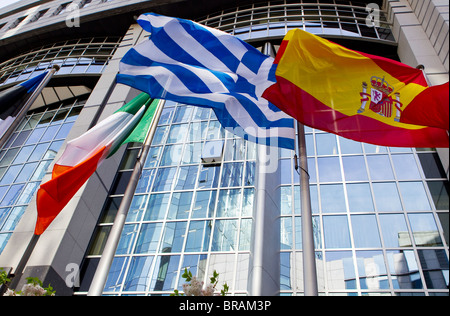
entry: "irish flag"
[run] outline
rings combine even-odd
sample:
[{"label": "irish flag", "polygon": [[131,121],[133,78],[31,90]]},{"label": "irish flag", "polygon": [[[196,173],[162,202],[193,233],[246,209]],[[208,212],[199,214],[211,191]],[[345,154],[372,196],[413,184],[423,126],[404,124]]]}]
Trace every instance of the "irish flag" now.
[{"label": "irish flag", "polygon": [[52,172],[52,179],[41,186],[37,194],[37,203],[38,217],[35,229],[35,235],[41,235],[76,193],[96,170],[103,160],[111,155],[123,144],[129,142],[143,142],[146,134],[151,124],[158,103],[157,99],[153,102],[147,94],[142,93],[113,114],[98,124],[81,136],[69,142],[64,152],[55,165]]},{"label": "irish flag", "polygon": [[275,59],[277,64],[276,77],[277,82],[264,92],[263,96],[282,110],[307,126],[333,133],[353,140],[385,146],[402,147],[449,147],[448,133],[449,98],[448,85],[429,87],[421,70],[406,65],[396,61],[351,50],[307,32],[298,29],[290,31],[286,36]]}]

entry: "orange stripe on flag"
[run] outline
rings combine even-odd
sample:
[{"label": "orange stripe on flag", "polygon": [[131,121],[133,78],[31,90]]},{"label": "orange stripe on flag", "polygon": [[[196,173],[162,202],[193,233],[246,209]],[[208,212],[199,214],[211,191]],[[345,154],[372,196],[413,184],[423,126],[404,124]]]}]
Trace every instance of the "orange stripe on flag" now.
[{"label": "orange stripe on flag", "polygon": [[40,235],[45,231],[50,224],[68,203],[76,193],[96,170],[99,163],[104,157],[106,147],[103,147],[93,155],[93,156],[74,167],[55,166],[52,180],[42,184],[37,194],[37,205],[38,217],[35,229],[35,234]]}]

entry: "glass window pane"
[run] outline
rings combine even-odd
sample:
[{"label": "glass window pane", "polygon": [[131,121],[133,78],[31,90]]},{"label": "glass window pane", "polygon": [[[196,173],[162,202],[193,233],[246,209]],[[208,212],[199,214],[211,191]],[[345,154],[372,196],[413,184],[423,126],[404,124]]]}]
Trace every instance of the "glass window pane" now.
[{"label": "glass window pane", "polygon": [[170,219],[187,219],[189,216],[190,211],[193,192],[184,192],[180,193],[174,193],[169,207],[169,210],[167,218]]},{"label": "glass window pane", "polygon": [[40,163],[30,180],[31,181],[41,180],[44,176],[52,162],[52,160],[48,160]]},{"label": "glass window pane", "polygon": [[40,139],[45,131],[45,128],[40,128],[33,130],[33,131],[28,139],[25,144],[27,145],[32,144],[36,144]]},{"label": "glass window pane", "polygon": [[117,292],[121,289],[126,270],[128,265],[129,257],[116,257],[113,261],[110,268],[107,280],[105,285],[104,292]]},{"label": "glass window pane", "polygon": [[100,226],[95,233],[95,236],[93,241],[91,244],[90,249],[88,253],[90,255],[101,255],[102,253],[111,229],[111,226]]},{"label": "glass window pane", "polygon": [[55,125],[57,126],[52,126],[48,127],[46,131],[42,137],[40,141],[41,142],[49,141],[53,140],[55,136],[60,128],[60,125]]},{"label": "glass window pane", "polygon": [[283,249],[292,249],[293,243],[293,221],[292,217],[288,216],[290,217],[282,217],[280,220],[281,231],[280,234],[281,235],[280,242],[280,248]]},{"label": "glass window pane", "polygon": [[212,244],[212,251],[231,251],[236,250],[237,228],[238,220],[217,220],[215,224],[213,237]]},{"label": "glass window pane", "polygon": [[187,240],[185,252],[209,251],[208,250],[211,233],[212,221],[192,221],[189,227]]},{"label": "glass window pane", "polygon": [[348,201],[350,212],[370,212],[374,211],[373,201],[371,192],[370,187],[368,183],[357,183],[355,184],[347,184],[347,191]]},{"label": "glass window pane", "polygon": [[337,252],[326,252],[325,256],[326,260],[326,269],[328,285],[330,290],[342,290],[355,289],[357,288],[356,281],[355,268],[353,262],[353,254],[349,251],[339,251]]},{"label": "glass window pane", "polygon": [[155,269],[153,273],[150,289],[152,291],[172,291],[175,289],[177,280],[177,275],[179,271],[180,256],[158,256]]},{"label": "glass window pane", "polygon": [[25,185],[26,184],[18,184],[20,185],[15,185],[11,186],[9,190],[3,198],[0,204],[0,206],[5,206],[14,205],[22,190]]},{"label": "glass window pane", "polygon": [[[321,236],[321,232],[320,217],[318,216],[313,216],[312,220],[313,230],[313,235],[315,248],[318,249],[323,248],[323,245]],[[295,217],[295,229],[296,243],[295,245],[296,249],[302,249],[302,228],[301,217],[296,216],[298,217]]]},{"label": "glass window pane", "polygon": [[385,247],[411,247],[412,245],[405,219],[404,214],[380,214],[379,219]]},{"label": "glass window pane", "polygon": [[186,144],[185,149],[182,160],[183,164],[201,163],[201,156],[203,147],[203,143],[192,143],[190,144]]},{"label": "glass window pane", "polygon": [[251,246],[252,226],[252,219],[242,219],[241,222],[240,232],[239,241],[239,250],[242,251],[249,251]]},{"label": "glass window pane", "polygon": [[348,139],[341,137],[339,137],[340,145],[342,154],[353,154],[362,153],[362,144],[359,142],[358,142]]},{"label": "glass window pane", "polygon": [[29,131],[24,131],[18,134],[18,135],[15,139],[11,146],[12,147],[18,147],[23,145],[27,139],[31,132],[31,130],[27,130]]},{"label": "glass window pane", "polygon": [[364,158],[363,156],[344,156],[343,158],[342,156],[345,179],[348,181],[361,181],[359,180],[367,181],[368,177]]},{"label": "glass window pane", "polygon": [[338,153],[336,138],[337,137],[333,134],[323,133],[317,133],[316,136],[317,154],[320,155],[337,155]]},{"label": "glass window pane", "polygon": [[177,179],[175,187],[175,190],[193,190],[195,187],[198,171],[199,166],[189,166],[187,167],[183,167],[179,168],[178,178]]},{"label": "glass window pane", "polygon": [[38,189],[40,185],[40,183],[38,182],[31,182],[33,183],[28,183],[20,196],[17,201],[16,204],[28,204],[34,196],[35,193]]},{"label": "glass window pane", "polygon": [[[38,152],[35,150],[35,146],[29,146],[21,148],[21,149],[13,163],[16,164],[23,163],[27,161],[27,160],[30,161],[40,160],[45,151],[48,147],[48,142],[47,144],[39,145],[36,148],[41,150]],[[33,151],[34,149],[36,153],[33,153],[33,159],[29,160],[30,156],[30,155]]]},{"label": "glass window pane", "polygon": [[281,215],[286,215],[291,214],[293,209],[292,206],[292,190],[291,186],[280,187],[281,192],[280,193],[280,197],[281,201],[280,202],[280,209]]},{"label": "glass window pane", "polygon": [[219,217],[234,217],[240,215],[241,195],[241,189],[234,189],[230,190],[220,190],[216,216]]},{"label": "glass window pane", "polygon": [[133,222],[140,221],[144,212],[146,208],[148,195],[137,195],[139,196],[134,196],[127,215],[126,222]]},{"label": "glass window pane", "polygon": [[188,141],[198,141],[205,140],[207,131],[208,123],[207,121],[203,121],[205,122],[200,122],[192,123],[189,130]]},{"label": "glass window pane", "polygon": [[339,159],[338,157],[327,157],[325,158],[318,158],[317,163],[318,164],[319,178],[321,182],[327,182],[342,181],[340,164]]},{"label": "glass window pane", "polygon": [[280,173],[280,184],[291,184],[292,182],[291,174],[292,172],[293,167],[292,166],[292,160],[290,159],[283,159],[279,161],[279,170],[282,170],[278,173]]},{"label": "glass window pane", "polygon": [[387,260],[393,284],[394,289],[422,289],[423,287],[416,258],[412,250],[399,250],[397,251],[387,251]]},{"label": "glass window pane", "polygon": [[383,146],[374,145],[370,144],[364,143],[364,148],[366,153],[377,153],[375,154],[381,153],[385,153],[387,152],[387,148]]},{"label": "glass window pane", "polygon": [[291,253],[289,252],[281,252],[280,255],[280,290],[291,290],[291,282],[290,278],[291,274]]},{"label": "glass window pane", "polygon": [[124,194],[125,191],[131,177],[132,172],[120,172],[122,173],[118,173],[117,178],[116,178],[112,189],[110,194],[113,195],[117,195]]},{"label": "glass window pane", "polygon": [[418,155],[418,156],[422,166],[422,168],[426,178],[446,178],[446,174],[439,157],[438,154],[434,153],[422,153]]},{"label": "glass window pane", "polygon": [[345,198],[343,186],[344,185],[338,184],[334,185],[320,185],[321,200],[322,208],[322,212],[326,213],[341,212],[339,213],[346,212]]},{"label": "glass window pane", "polygon": [[400,191],[402,195],[403,199],[404,209],[408,211],[412,211],[416,210],[420,211],[427,210],[431,210],[431,208],[424,186],[422,182],[400,182],[399,185]]},{"label": "glass window pane", "polygon": [[233,138],[235,139],[231,139],[227,140],[226,144],[226,148],[224,154],[224,160],[227,161],[239,160],[243,160],[245,155],[245,145],[244,147],[245,142],[243,139],[239,139]]},{"label": "glass window pane", "polygon": [[134,169],[134,167],[136,163],[137,155],[139,154],[140,150],[141,149],[135,149],[131,150],[128,150],[122,160],[119,170],[127,170]]},{"label": "glass window pane", "polygon": [[170,124],[175,110],[175,108],[164,108],[161,114],[161,117],[159,122],[158,125],[163,125]]},{"label": "glass window pane", "polygon": [[246,169],[244,182],[244,186],[253,186],[255,185],[256,167],[256,162],[252,161],[248,162],[246,162]]},{"label": "glass window pane", "polygon": [[203,164],[199,177],[199,183],[198,188],[201,189],[213,188],[217,188],[219,180],[220,170],[220,166],[204,166]]},{"label": "glass window pane", "polygon": [[65,123],[67,124],[63,124],[61,128],[58,132],[55,137],[55,139],[65,139],[68,135],[74,124],[75,123]]},{"label": "glass window pane", "polygon": [[142,171],[138,184],[136,188],[135,193],[146,193],[150,192],[150,188],[153,182],[154,175],[155,173],[155,169],[148,169]]},{"label": "glass window pane", "polygon": [[137,254],[155,253],[159,242],[162,229],[162,223],[151,223],[149,224],[143,224],[137,241],[135,252]]},{"label": "glass window pane", "polygon": [[[157,166],[161,155],[162,149],[162,147],[151,147],[146,160],[144,168],[152,168]],[[134,162],[133,160],[133,168],[134,166],[135,160]]]},{"label": "glass window pane", "polygon": [[[194,275],[195,275],[201,280],[203,279],[205,274],[204,268],[206,265],[207,257],[208,256],[203,254],[201,255],[185,255],[184,258],[180,271],[185,271],[183,270],[188,269]],[[182,290],[182,286],[185,282],[185,279],[180,277],[179,279],[178,286],[178,290]]]},{"label": "glass window pane", "polygon": [[150,280],[150,271],[153,261],[154,256],[145,256],[141,257],[133,257],[131,261],[130,267],[125,281],[123,291],[138,291],[143,292],[147,290],[148,284]]},{"label": "glass window pane", "polygon": [[429,289],[448,289],[449,283],[449,261],[444,249],[437,249],[435,250],[418,250],[419,259],[422,266],[423,271],[426,284]]},{"label": "glass window pane", "polygon": [[150,195],[149,201],[144,219],[146,221],[155,220],[159,220],[164,219],[165,216],[168,208],[170,198],[170,194],[168,193],[164,193],[166,194],[154,194]]},{"label": "glass window pane", "polygon": [[196,196],[192,213],[192,218],[197,218],[212,217],[214,212],[216,199],[217,191],[197,191]]},{"label": "glass window pane", "polygon": [[353,232],[355,247],[360,248],[377,248],[381,247],[380,235],[379,234],[378,227],[375,215],[352,215],[351,217]]},{"label": "glass window pane", "polygon": [[252,189],[244,189],[243,199],[242,204],[242,216],[251,216],[253,213],[254,198],[255,193],[255,189],[251,188]]},{"label": "glass window pane", "polygon": [[156,129],[156,131],[154,137],[152,141],[152,146],[164,144],[168,133],[168,126],[161,126]]},{"label": "glass window pane", "polygon": [[379,212],[397,212],[402,210],[399,196],[397,188],[395,183],[373,183],[373,190],[374,194],[375,204]]},{"label": "glass window pane", "polygon": [[160,251],[164,253],[177,252],[181,252],[186,234],[186,230],[187,224],[186,222],[170,222],[166,224],[166,225],[162,242],[161,244]]},{"label": "glass window pane", "polygon": [[442,241],[435,221],[432,213],[419,213],[415,214],[407,214],[410,221],[412,232],[415,242],[417,246],[427,247],[436,246],[443,246]]},{"label": "glass window pane", "polygon": [[389,180],[394,179],[394,177],[388,155],[374,155],[372,156],[367,156],[367,161],[370,175],[372,180]]},{"label": "glass window pane", "polygon": [[156,176],[154,185],[152,191],[155,192],[166,191],[170,191],[172,188],[173,184],[175,180],[175,175],[177,171],[177,168],[161,168],[163,169],[159,169]]},{"label": "glass window pane", "polygon": [[350,248],[351,246],[349,228],[348,223],[347,216],[324,216],[323,219],[324,228],[325,248]]},{"label": "glass window pane", "polygon": [[166,146],[165,148],[162,156],[160,165],[163,166],[171,166],[178,165],[180,162],[182,156],[183,145],[181,144],[179,145],[174,145]]},{"label": "glass window pane", "polygon": [[16,166],[11,166],[8,170],[3,176],[0,182],[0,185],[5,185],[12,184],[16,178],[21,169],[22,169],[23,165],[14,165]]},{"label": "glass window pane", "polygon": [[368,289],[372,290],[381,289],[389,289],[389,284],[386,267],[383,254],[381,251],[357,251],[356,253],[359,278],[361,289]]},{"label": "glass window pane", "polygon": [[427,184],[429,189],[436,209],[439,210],[447,210],[448,212],[450,205],[449,196],[450,190],[450,186],[448,181],[428,181]]},{"label": "glass window pane", "polygon": [[[13,208],[9,214],[9,215],[6,220],[6,217],[4,217],[5,221],[3,227],[1,226],[2,224],[2,211],[0,208],[0,223],[1,231],[11,231],[15,230],[15,229],[26,209],[26,207],[22,206],[21,207],[17,207]],[[7,211],[5,215],[8,215]]]},{"label": "glass window pane", "polygon": [[138,226],[137,224],[132,224],[134,225],[125,225],[116,251],[116,255],[121,254],[128,254],[132,253],[132,246],[133,248],[135,238],[136,238]]},{"label": "glass window pane", "polygon": [[449,214],[448,212],[446,213],[439,213],[437,214],[444,234],[444,238],[448,246],[449,244],[449,223],[450,225],[449,218]]},{"label": "glass window pane", "polygon": [[241,182],[243,174],[243,163],[238,162],[236,163],[227,163],[223,164],[222,177],[221,186],[224,187],[230,187],[241,186]]},{"label": "glass window pane", "polygon": [[178,143],[183,142],[186,137],[187,133],[188,135],[188,130],[189,124],[180,124],[176,125],[172,125],[169,134],[167,141],[167,143]]},{"label": "glass window pane", "polygon": [[181,105],[177,107],[173,122],[176,123],[188,122],[190,118],[192,111],[192,107],[190,106],[185,105]]},{"label": "glass window pane", "polygon": [[210,115],[210,111],[212,111],[208,108],[196,107],[194,107],[194,113],[192,119],[193,121],[200,120],[208,120]]},{"label": "glass window pane", "polygon": [[392,155],[392,159],[396,175],[397,175],[397,179],[402,180],[407,180],[420,179],[421,177],[415,160],[414,155],[408,154],[402,154],[400,155]]}]

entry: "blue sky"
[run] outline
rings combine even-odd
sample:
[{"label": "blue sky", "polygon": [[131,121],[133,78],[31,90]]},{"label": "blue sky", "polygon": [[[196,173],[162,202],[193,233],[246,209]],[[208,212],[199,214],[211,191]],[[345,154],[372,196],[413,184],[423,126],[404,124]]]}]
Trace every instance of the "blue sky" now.
[{"label": "blue sky", "polygon": [[20,1],[21,0],[0,0],[0,8],[1,8],[6,6]]}]

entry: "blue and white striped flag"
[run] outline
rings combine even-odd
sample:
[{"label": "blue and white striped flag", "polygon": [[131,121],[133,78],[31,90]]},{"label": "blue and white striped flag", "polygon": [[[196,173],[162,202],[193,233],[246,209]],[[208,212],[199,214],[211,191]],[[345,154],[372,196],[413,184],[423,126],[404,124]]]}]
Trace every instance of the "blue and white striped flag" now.
[{"label": "blue and white striped flag", "polygon": [[150,38],[134,47],[125,55],[120,64],[120,71],[116,81],[146,92],[154,98],[170,100],[186,104],[212,108],[223,127],[229,131],[243,138],[257,143],[291,149],[295,149],[295,139],[294,120],[289,116],[261,97],[262,93],[275,82],[275,67],[273,58],[266,56],[250,45],[233,36],[221,31],[206,27],[192,21],[174,18],[149,13],[139,16],[138,23],[151,34]]}]

